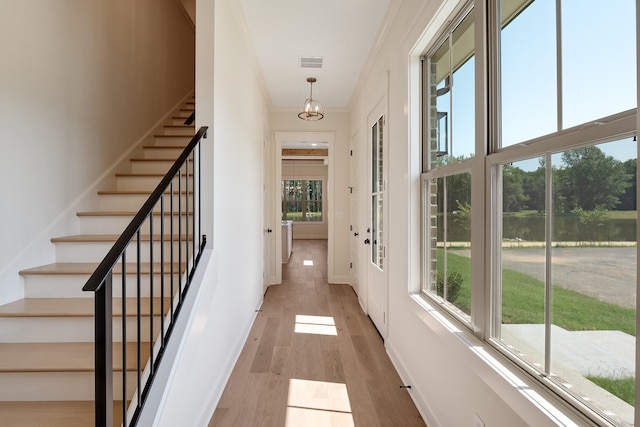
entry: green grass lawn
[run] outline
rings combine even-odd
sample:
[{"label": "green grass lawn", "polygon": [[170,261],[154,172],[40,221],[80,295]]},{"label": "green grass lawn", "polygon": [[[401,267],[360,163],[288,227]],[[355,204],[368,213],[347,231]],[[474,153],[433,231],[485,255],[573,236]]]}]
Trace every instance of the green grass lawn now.
[{"label": "green grass lawn", "polygon": [[[610,219],[636,219],[636,211],[608,211],[606,216]],[[533,210],[523,210],[525,211],[513,212],[505,212],[504,215],[508,216],[517,217],[521,217],[544,216],[544,214]],[[578,216],[572,213],[568,213],[566,214],[556,214],[556,216]]]},{"label": "green grass lawn", "polygon": [[[625,308],[609,303],[554,285],[552,289],[553,308],[552,323],[570,331],[583,330],[618,330],[636,336],[635,319],[635,310]],[[503,270],[502,281],[502,309],[503,323],[518,324],[544,324],[544,283],[529,276],[512,270]],[[470,258],[447,252],[447,270],[460,272],[463,277],[463,284],[455,304],[465,312],[470,313]],[[631,405],[635,404],[635,381],[633,377],[620,379],[597,377],[586,377],[588,379]],[[442,272],[444,251],[438,248],[438,270]]]},{"label": "green grass lawn", "polygon": [[634,407],[635,401],[635,378],[631,377],[616,379],[601,377],[586,376],[586,378],[602,388],[608,391]]},{"label": "green grass lawn", "polygon": [[[553,308],[552,313],[552,323],[568,330],[619,330],[634,336],[636,332],[635,323],[635,310],[621,307],[617,305],[601,301],[583,294],[554,285],[552,289]],[[527,275],[511,270],[503,270],[502,283],[502,307],[503,323],[518,324],[539,324],[544,323],[544,283]],[[466,312],[470,310],[470,258],[454,254],[450,250],[447,254],[447,262],[448,270],[460,272],[463,277],[463,285],[455,304]],[[438,249],[438,269],[442,270],[443,250]]]}]

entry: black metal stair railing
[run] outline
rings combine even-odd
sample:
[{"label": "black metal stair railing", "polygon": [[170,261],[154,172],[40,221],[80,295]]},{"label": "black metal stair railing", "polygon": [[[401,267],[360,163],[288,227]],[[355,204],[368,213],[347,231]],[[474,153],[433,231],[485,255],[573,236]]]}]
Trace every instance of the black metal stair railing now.
[{"label": "black metal stair railing", "polygon": [[[206,236],[202,234],[201,215],[201,142],[207,135],[207,127],[201,127],[119,238],[84,286],[83,291],[94,292],[95,310],[95,426],[100,427],[113,427],[114,417],[122,418],[122,426],[135,426],[140,415],[176,320],[206,243]],[[114,355],[114,342],[123,344],[121,354]],[[115,288],[121,296],[121,302],[112,296]],[[114,402],[121,401],[121,405],[114,415]],[[133,284],[128,283],[128,275],[133,276]],[[143,282],[143,270],[149,278]],[[159,216],[159,224],[153,219]],[[121,369],[123,374],[114,373]]]}]

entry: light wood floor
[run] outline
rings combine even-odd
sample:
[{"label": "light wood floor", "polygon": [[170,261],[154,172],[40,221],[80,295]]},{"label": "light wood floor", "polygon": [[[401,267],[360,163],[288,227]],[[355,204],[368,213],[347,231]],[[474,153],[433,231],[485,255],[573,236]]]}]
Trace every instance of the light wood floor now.
[{"label": "light wood floor", "polygon": [[[283,284],[268,287],[263,304],[209,426],[305,426],[421,426],[425,425],[402,383],[387,355],[380,337],[368,318],[361,310],[355,293],[349,285],[331,285],[327,283],[326,240],[294,240],[292,258],[283,268]],[[310,260],[314,265],[303,265]]]}]

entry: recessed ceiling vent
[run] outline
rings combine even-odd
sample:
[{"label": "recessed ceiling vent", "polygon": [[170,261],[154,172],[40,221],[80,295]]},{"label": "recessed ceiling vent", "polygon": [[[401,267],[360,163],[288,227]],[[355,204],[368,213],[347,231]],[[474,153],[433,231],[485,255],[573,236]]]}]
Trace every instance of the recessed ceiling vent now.
[{"label": "recessed ceiling vent", "polygon": [[322,68],[323,64],[323,57],[300,57],[300,64],[301,68],[311,68],[318,69]]}]

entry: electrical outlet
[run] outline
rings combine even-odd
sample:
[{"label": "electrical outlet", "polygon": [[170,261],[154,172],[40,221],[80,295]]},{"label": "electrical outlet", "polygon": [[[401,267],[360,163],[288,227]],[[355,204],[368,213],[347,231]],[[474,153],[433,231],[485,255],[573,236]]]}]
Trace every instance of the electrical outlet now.
[{"label": "electrical outlet", "polygon": [[480,418],[478,414],[474,414],[473,427],[485,427],[485,425],[484,421]]}]

